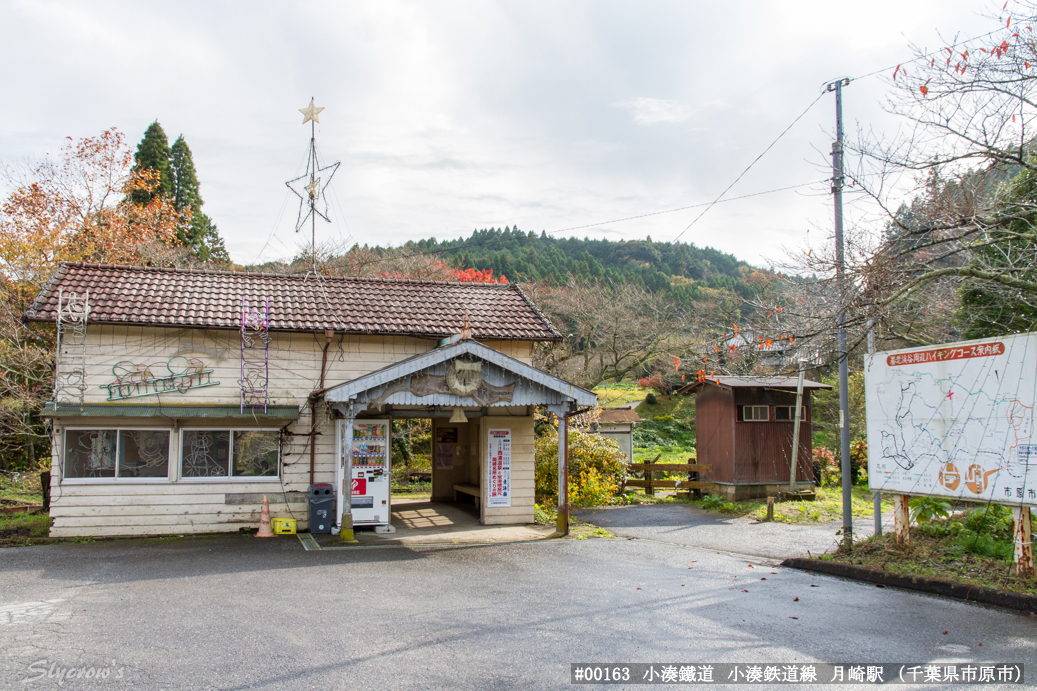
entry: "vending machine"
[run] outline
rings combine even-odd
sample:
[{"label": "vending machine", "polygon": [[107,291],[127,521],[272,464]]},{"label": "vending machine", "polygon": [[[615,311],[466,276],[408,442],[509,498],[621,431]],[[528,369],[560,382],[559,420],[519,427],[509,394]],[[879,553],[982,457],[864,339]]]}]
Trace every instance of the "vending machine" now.
[{"label": "vending machine", "polygon": [[353,521],[354,526],[370,525],[391,527],[391,472],[390,420],[384,419],[364,420],[354,420],[351,432],[351,445],[352,469],[350,478]]}]

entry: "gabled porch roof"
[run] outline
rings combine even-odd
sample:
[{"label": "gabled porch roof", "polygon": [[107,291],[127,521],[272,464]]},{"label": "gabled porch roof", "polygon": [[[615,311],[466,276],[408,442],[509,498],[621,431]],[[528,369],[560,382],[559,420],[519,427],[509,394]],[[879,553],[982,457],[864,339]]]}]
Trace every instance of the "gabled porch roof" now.
[{"label": "gabled porch roof", "polygon": [[[385,404],[417,406],[472,407],[493,407],[539,405],[554,406],[590,406],[596,404],[596,394],[522,362],[473,340],[465,339],[433,349],[354,379],[328,388],[324,391],[324,398],[334,404],[346,405],[351,403],[379,408]],[[430,390],[419,383],[442,378],[453,360],[482,361],[482,380],[489,386],[470,396],[460,396],[442,389]],[[415,381],[417,377],[430,378]]]}]

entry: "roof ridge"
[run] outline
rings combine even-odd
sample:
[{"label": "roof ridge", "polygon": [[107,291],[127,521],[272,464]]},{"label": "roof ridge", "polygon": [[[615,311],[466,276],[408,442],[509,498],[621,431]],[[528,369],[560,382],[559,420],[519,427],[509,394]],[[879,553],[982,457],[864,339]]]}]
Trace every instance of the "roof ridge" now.
[{"label": "roof ridge", "polygon": [[[61,261],[58,270],[65,266],[132,271],[184,274],[220,275],[231,276],[307,280],[311,272],[303,273],[283,273],[187,267],[165,267],[123,264],[110,264],[80,261]],[[358,277],[335,275],[320,275],[320,279],[327,281],[432,285],[441,285],[501,289],[508,289],[519,284],[508,282],[504,283],[467,281],[443,281],[428,279],[416,279],[385,277]]]}]

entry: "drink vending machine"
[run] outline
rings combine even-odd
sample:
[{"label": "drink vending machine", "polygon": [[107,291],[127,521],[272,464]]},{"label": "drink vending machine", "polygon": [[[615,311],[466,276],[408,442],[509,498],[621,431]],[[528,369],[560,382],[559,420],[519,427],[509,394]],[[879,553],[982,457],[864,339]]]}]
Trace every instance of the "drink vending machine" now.
[{"label": "drink vending machine", "polygon": [[[351,436],[352,471],[350,481],[351,503],[354,526],[366,525],[385,526],[387,532],[394,532],[391,528],[391,470],[390,419],[365,419],[353,421],[352,430],[346,430]],[[347,446],[343,443],[343,452]]]}]

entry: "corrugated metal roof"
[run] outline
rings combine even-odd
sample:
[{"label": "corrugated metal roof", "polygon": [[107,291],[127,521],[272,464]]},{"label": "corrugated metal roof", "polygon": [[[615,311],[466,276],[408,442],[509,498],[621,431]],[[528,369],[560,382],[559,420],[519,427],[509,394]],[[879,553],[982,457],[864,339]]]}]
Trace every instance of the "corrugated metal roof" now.
[{"label": "corrugated metal roof", "polygon": [[255,309],[269,299],[271,331],[330,331],[350,333],[443,337],[460,333],[467,314],[474,338],[555,341],[562,337],[516,284],[455,283],[388,279],[370,279],[124,266],[63,262],[25,314],[30,321],[55,321],[59,289],[81,295],[89,291],[90,323],[239,329],[242,297]]},{"label": "corrugated metal roof", "polygon": [[300,415],[298,406],[282,405],[268,406],[265,415],[262,409],[246,408],[243,413],[239,406],[217,405],[165,405],[129,404],[83,404],[47,402],[41,416],[47,418],[86,417],[160,417],[170,419],[207,418],[256,420],[260,422],[269,421],[289,421],[298,419]]},{"label": "corrugated metal roof", "polygon": [[[798,377],[760,376],[722,376],[711,379],[700,382],[694,382],[678,389],[675,393],[680,394],[694,393],[703,386],[709,384],[729,389],[738,388],[748,388],[797,389]],[[823,383],[804,380],[804,390],[832,389],[832,386]]]},{"label": "corrugated metal roof", "polygon": [[638,423],[643,421],[635,411],[625,408],[608,408],[602,410],[597,419],[599,423],[611,424],[620,423]]}]

